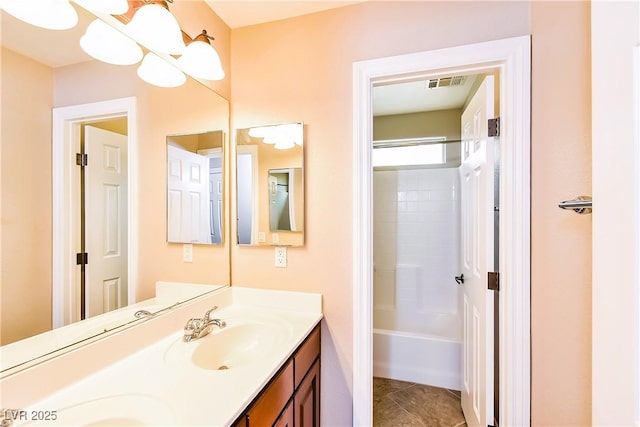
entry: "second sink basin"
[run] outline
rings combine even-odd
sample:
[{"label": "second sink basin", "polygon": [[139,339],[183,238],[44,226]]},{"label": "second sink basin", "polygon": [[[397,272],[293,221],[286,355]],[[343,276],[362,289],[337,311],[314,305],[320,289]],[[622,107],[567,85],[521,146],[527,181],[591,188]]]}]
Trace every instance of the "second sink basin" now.
[{"label": "second sink basin", "polygon": [[217,371],[222,371],[244,367],[260,361],[267,357],[286,337],[287,328],[281,325],[264,322],[236,323],[233,319],[229,319],[225,328],[218,329],[215,325],[209,334],[194,341],[186,342],[176,340],[167,350],[164,356],[165,363],[173,365],[190,365],[202,369]]},{"label": "second sink basin", "polygon": [[274,334],[277,334],[277,329],[270,325],[255,323],[227,327],[198,340],[191,356],[192,363],[202,369],[223,370],[243,366],[268,353],[272,350],[275,344]]}]

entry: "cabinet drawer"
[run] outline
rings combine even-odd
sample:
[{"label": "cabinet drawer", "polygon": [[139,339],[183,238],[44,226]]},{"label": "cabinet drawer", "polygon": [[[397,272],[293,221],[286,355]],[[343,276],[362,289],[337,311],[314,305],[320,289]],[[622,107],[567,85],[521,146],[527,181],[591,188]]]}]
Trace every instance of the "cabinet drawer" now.
[{"label": "cabinet drawer", "polygon": [[307,372],[314,362],[320,353],[320,326],[318,325],[311,333],[305,342],[301,346],[294,356],[294,368],[295,388],[297,388]]},{"label": "cabinet drawer", "polygon": [[281,411],[286,405],[293,393],[293,364],[290,360],[285,367],[271,383],[255,403],[249,410],[247,419],[249,427],[255,427],[272,426],[278,417]]}]

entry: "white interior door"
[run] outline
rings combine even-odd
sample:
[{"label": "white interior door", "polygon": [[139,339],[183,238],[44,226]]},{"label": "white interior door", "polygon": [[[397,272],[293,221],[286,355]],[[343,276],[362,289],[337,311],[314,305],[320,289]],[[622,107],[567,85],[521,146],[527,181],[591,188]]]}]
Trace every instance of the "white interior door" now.
[{"label": "white interior door", "polygon": [[86,317],[94,316],[127,305],[127,235],[128,231],[127,216],[127,136],[85,125],[85,152],[88,157],[88,164],[85,168],[85,247],[89,257],[86,269]]},{"label": "white interior door", "polygon": [[167,180],[168,192],[168,241],[172,242],[195,243],[210,243],[211,234],[209,218],[209,158],[174,146],[168,146],[168,176]]},{"label": "white interior door", "polygon": [[259,239],[258,224],[258,220],[260,200],[258,179],[259,163],[257,145],[237,145],[237,160],[236,164],[237,174],[237,232],[238,244],[257,244],[265,241]]},{"label": "white interior door", "polygon": [[494,82],[492,76],[486,77],[462,115],[462,163],[460,168],[461,184],[461,260],[464,277],[463,292],[463,363],[462,406],[468,426],[485,426],[493,424],[493,362],[493,294],[487,288],[487,273],[494,269],[493,212],[494,208],[493,157],[493,138],[488,137],[488,119],[493,118],[494,102]]},{"label": "white interior door", "polygon": [[223,183],[222,178],[222,172],[221,168],[210,168],[210,215],[211,243],[220,244],[222,243],[222,194],[223,193],[222,188]]}]

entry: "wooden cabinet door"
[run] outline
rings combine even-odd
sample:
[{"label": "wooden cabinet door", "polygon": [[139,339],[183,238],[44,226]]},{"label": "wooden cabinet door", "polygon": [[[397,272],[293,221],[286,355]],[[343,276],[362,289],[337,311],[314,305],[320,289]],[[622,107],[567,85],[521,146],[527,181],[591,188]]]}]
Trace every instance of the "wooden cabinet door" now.
[{"label": "wooden cabinet door", "polygon": [[278,416],[291,397],[294,391],[293,384],[293,364],[291,359],[278,375],[262,393],[258,400],[253,404],[247,413],[248,427],[258,427],[273,426]]},{"label": "wooden cabinet door", "polygon": [[307,375],[302,382],[294,397],[294,405],[295,427],[320,427],[320,381],[319,360],[317,360],[309,371]]},{"label": "wooden cabinet door", "polygon": [[293,401],[290,401],[286,408],[274,425],[273,427],[294,427],[294,405]]}]

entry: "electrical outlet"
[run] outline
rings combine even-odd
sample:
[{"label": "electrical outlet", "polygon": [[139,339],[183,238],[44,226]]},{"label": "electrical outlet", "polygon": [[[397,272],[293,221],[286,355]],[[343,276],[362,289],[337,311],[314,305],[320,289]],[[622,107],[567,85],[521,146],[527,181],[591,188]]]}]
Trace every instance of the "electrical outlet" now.
[{"label": "electrical outlet", "polygon": [[275,267],[287,268],[287,252],[286,247],[275,247]]},{"label": "electrical outlet", "polygon": [[274,244],[278,244],[279,242],[279,237],[278,233],[272,233],[271,237],[272,241],[271,243]]},{"label": "electrical outlet", "polygon": [[266,233],[264,232],[258,232],[258,242],[261,243],[265,243],[266,241]]},{"label": "electrical outlet", "polygon": [[191,244],[184,244],[183,247],[183,262],[193,262],[193,245]]}]

